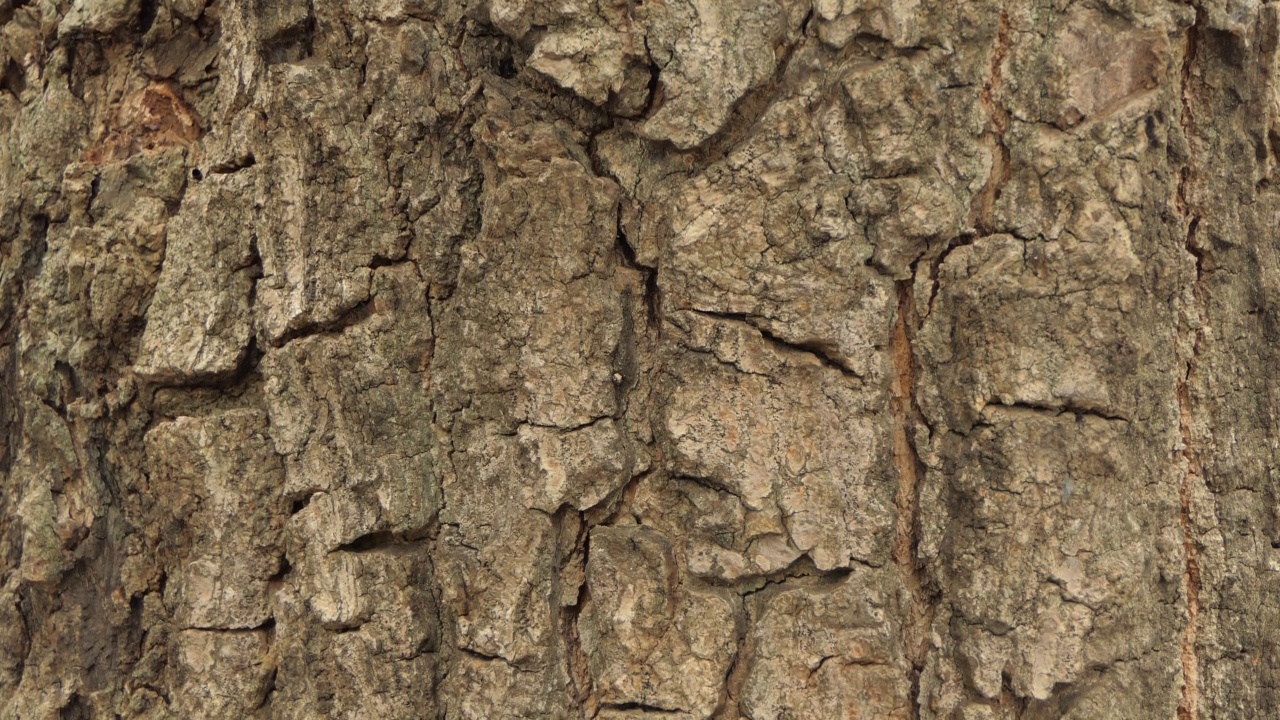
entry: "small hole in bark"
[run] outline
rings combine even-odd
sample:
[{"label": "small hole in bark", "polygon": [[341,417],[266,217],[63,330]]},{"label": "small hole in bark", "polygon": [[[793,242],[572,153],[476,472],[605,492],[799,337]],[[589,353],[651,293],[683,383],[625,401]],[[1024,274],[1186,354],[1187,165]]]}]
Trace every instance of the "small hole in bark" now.
[{"label": "small hole in bark", "polygon": [[314,42],[317,26],[315,15],[309,15],[304,23],[283,29],[274,36],[263,42],[264,57],[268,65],[299,62],[312,56],[314,52]]},{"label": "small hole in bark", "polygon": [[515,77],[518,71],[513,57],[509,54],[501,58],[498,65],[498,73],[501,77],[509,79]]},{"label": "small hole in bark", "polygon": [[137,30],[139,34],[144,35],[150,30],[154,23],[158,13],[159,4],[158,0],[142,0],[139,14],[137,22]]},{"label": "small hole in bark", "polygon": [[303,497],[297,499],[292,502],[290,506],[290,514],[295,515],[300,512],[308,506],[314,496],[314,492],[312,492]]},{"label": "small hole in bark", "polygon": [[192,178],[196,181],[201,181],[203,178],[203,174],[201,170],[197,168],[193,168],[191,172]]},{"label": "small hole in bark", "polygon": [[78,694],[73,694],[67,704],[60,710],[59,715],[60,720],[92,720],[93,716],[92,710]]},{"label": "small hole in bark", "polygon": [[279,560],[278,566],[278,570],[268,581],[282,581],[292,570],[292,566],[287,557],[282,555]]},{"label": "small hole in bark", "polygon": [[26,87],[25,74],[21,66],[15,61],[11,59],[7,64],[4,71],[3,76],[0,76],[0,88],[9,92],[18,98]]}]

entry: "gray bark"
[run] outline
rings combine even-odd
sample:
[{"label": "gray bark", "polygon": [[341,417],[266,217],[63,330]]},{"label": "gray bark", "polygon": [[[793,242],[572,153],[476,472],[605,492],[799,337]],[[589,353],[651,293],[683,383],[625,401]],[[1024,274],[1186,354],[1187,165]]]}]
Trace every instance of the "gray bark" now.
[{"label": "gray bark", "polygon": [[0,718],[589,718],[776,719],[1253,718],[1280,712],[1280,192],[1280,5],[1256,0],[964,0],[0,0]]}]

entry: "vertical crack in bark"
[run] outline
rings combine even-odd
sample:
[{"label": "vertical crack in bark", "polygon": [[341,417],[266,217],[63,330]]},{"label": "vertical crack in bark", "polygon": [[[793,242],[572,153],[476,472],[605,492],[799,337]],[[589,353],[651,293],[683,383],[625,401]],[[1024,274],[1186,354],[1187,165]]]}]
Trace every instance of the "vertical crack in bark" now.
[{"label": "vertical crack in bark", "polygon": [[933,612],[924,588],[918,555],[919,531],[919,485],[925,469],[913,442],[914,431],[922,425],[923,419],[915,400],[915,384],[916,364],[911,339],[917,320],[912,280],[897,281],[898,311],[891,341],[891,355],[894,371],[891,389],[891,405],[894,418],[893,437],[893,461],[900,481],[896,496],[897,516],[892,553],[912,600],[909,616],[903,629],[904,650],[911,665],[911,708],[909,717],[915,720],[920,717],[919,696],[920,678],[928,651],[928,634]]},{"label": "vertical crack in bark", "polygon": [[711,716],[713,720],[737,720],[746,716],[742,703],[743,691],[756,649],[756,643],[751,631],[761,611],[760,600],[754,593],[747,593],[740,598],[741,621],[736,628],[735,652],[725,673],[722,696],[716,711]]},{"label": "vertical crack in bark", "polygon": [[[577,623],[588,596],[585,573],[590,550],[590,527],[585,513],[562,507],[562,512],[578,512],[578,529],[574,544],[575,550],[565,562],[581,562],[584,574],[574,605],[561,608],[561,621],[562,639],[565,651],[565,662],[575,701],[581,709],[584,720],[594,718],[598,713],[600,705],[590,672],[588,655],[582,646]],[[563,516],[557,519],[558,533],[563,531],[565,521]]]},{"label": "vertical crack in bark", "polygon": [[992,156],[992,166],[987,180],[980,192],[974,198],[974,204],[970,213],[972,226],[984,235],[993,232],[995,203],[999,198],[1004,186],[1011,177],[1011,167],[1010,152],[1004,138],[1010,124],[1010,115],[997,98],[1002,82],[1002,66],[1010,48],[1011,39],[1008,12],[1002,9],[998,19],[997,34],[988,79],[980,94],[980,103],[987,120],[987,126],[982,139],[989,145]]},{"label": "vertical crack in bark", "polygon": [[[1176,392],[1179,409],[1179,425],[1186,468],[1180,487],[1180,516],[1185,556],[1184,582],[1187,599],[1187,619],[1180,642],[1180,658],[1184,682],[1177,712],[1179,720],[1194,720],[1198,715],[1199,683],[1199,664],[1196,652],[1199,600],[1201,582],[1192,514],[1192,493],[1195,483],[1201,474],[1193,443],[1190,385],[1195,368],[1201,336],[1197,329],[1184,377],[1177,383]],[[1175,197],[1177,210],[1186,224],[1185,249],[1196,260],[1196,274],[1193,287],[1197,310],[1204,307],[1200,282],[1202,275],[1203,254],[1196,244],[1196,234],[1201,218],[1191,209],[1187,191],[1192,173],[1192,142],[1194,126],[1190,88],[1199,47],[1200,29],[1205,19],[1205,11],[1197,6],[1195,23],[1188,29],[1181,71],[1180,95],[1182,106],[1180,121],[1187,148],[1187,157],[1179,173]]]},{"label": "vertical crack in bark", "polygon": [[1188,385],[1190,374],[1179,383],[1177,391],[1180,414],[1180,428],[1183,444],[1182,452],[1188,466],[1180,487],[1180,517],[1186,561],[1184,580],[1187,599],[1187,621],[1182,634],[1180,649],[1180,657],[1184,680],[1181,699],[1178,708],[1178,720],[1194,720],[1197,716],[1198,694],[1198,660],[1196,651],[1200,582],[1196,544],[1191,514],[1191,493],[1194,481],[1199,475],[1199,466],[1192,446],[1190,397]]}]

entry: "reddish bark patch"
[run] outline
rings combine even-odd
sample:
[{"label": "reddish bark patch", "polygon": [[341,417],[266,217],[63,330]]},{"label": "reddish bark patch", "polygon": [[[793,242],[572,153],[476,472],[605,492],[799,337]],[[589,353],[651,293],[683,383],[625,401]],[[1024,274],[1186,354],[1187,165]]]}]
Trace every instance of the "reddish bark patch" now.
[{"label": "reddish bark patch", "polygon": [[157,82],[149,85],[131,97],[119,107],[113,120],[107,123],[102,139],[86,150],[83,156],[84,161],[96,164],[123,159],[140,152],[174,146],[186,146],[197,140],[204,133],[202,120],[171,83]]}]

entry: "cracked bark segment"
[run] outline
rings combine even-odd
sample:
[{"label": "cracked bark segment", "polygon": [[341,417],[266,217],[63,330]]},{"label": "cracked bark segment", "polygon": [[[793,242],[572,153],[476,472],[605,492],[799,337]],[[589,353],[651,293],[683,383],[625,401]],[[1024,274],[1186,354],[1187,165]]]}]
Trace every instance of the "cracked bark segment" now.
[{"label": "cracked bark segment", "polygon": [[835,48],[844,48],[859,34],[871,35],[888,41],[896,47],[909,47],[919,44],[922,30],[927,28],[927,21],[922,23],[922,5],[929,5],[919,0],[813,0],[817,36],[825,43]]},{"label": "cracked bark segment", "polygon": [[[987,101],[994,120],[994,136],[1004,155],[1003,176],[988,191],[989,230],[1006,231],[1023,238],[1046,237],[1054,242],[1071,233],[1087,241],[1086,235],[1121,225],[1139,249],[1154,239],[1169,218],[1151,212],[1174,192],[1172,175],[1178,171],[1169,153],[1183,142],[1166,128],[1182,101],[1176,96],[1179,58],[1173,46],[1188,13],[1177,6],[1159,6],[1137,13],[1099,13],[1081,7],[1064,14],[1045,15],[1026,8],[1006,14]],[[1083,260],[1071,266],[1082,275],[1108,271],[1106,264]],[[1093,228],[1075,227],[1090,214],[1097,218]],[[1101,211],[1110,217],[1099,217],[1099,202],[1110,205]],[[1084,202],[1093,207],[1082,213]]]},{"label": "cracked bark segment", "polygon": [[757,602],[760,610],[746,642],[751,651],[741,697],[741,709],[749,720],[812,717],[867,717],[905,719],[912,716],[911,684],[908,680],[909,663],[900,648],[900,624],[909,600],[893,570],[855,566],[848,575],[814,581],[796,580],[764,590]]},{"label": "cracked bark segment", "polygon": [[75,546],[91,529],[97,516],[103,514],[106,497],[100,482],[96,482],[92,469],[85,466],[77,452],[73,428],[54,409],[40,404],[25,409],[22,429],[25,442],[18,449],[7,479],[16,497],[14,512],[21,522],[15,533],[16,549],[20,554],[14,568],[23,580],[33,583],[56,583],[75,563]]},{"label": "cracked bark segment", "polygon": [[182,417],[159,424],[145,436],[151,489],[171,499],[166,514],[171,525],[181,524],[194,541],[186,551],[180,551],[167,571],[171,579],[165,590],[165,603],[174,608],[175,620],[183,627],[211,629],[239,629],[260,627],[271,615],[267,581],[279,570],[284,503],[281,493],[282,469],[266,434],[266,417],[259,411],[239,410],[203,418]]},{"label": "cracked bark segment", "polygon": [[264,713],[257,712],[263,705],[271,689],[276,670],[275,659],[271,654],[268,633],[262,630],[239,631],[185,630],[176,634],[173,653],[175,662],[172,707],[175,712],[188,717],[212,715],[227,717],[243,716],[260,717]]},{"label": "cracked bark segment", "polygon": [[630,286],[632,295],[639,297],[638,279],[619,269],[615,251],[617,185],[592,175],[552,125],[536,124],[520,127],[496,117],[479,123],[476,133],[493,154],[485,169],[486,183],[480,235],[462,246],[458,290],[438,315],[439,353],[451,361],[438,366],[445,407],[452,411],[471,403],[482,417],[506,423],[523,422],[549,427],[574,428],[618,413],[612,359],[623,330],[622,291]]},{"label": "cracked bark segment", "polygon": [[[851,215],[846,201],[853,190],[848,178],[833,174],[821,156],[821,143],[802,102],[793,99],[772,110],[761,122],[768,129],[789,128],[789,142],[778,148],[767,129],[749,140],[722,164],[660,193],[642,225],[640,243],[652,232],[658,239],[656,262],[662,269],[660,283],[663,312],[689,309],[740,316],[787,342],[821,348],[833,361],[863,377],[873,379],[886,373],[881,349],[887,346],[893,301],[892,281],[867,266],[875,251]],[[767,184],[754,180],[761,175],[771,179]]]},{"label": "cracked bark segment", "polygon": [[[106,374],[106,355],[132,335],[146,310],[164,254],[168,207],[181,198],[183,182],[182,151],[171,148],[100,164],[72,162],[63,169],[61,190],[67,222],[45,223],[41,241],[43,261],[28,286],[26,312],[14,317],[23,329],[13,344],[20,351],[21,381],[38,396],[51,396],[48,375],[59,361],[85,385],[100,380],[114,385],[116,373]],[[74,388],[67,387],[62,393],[71,403]],[[33,382],[47,387],[29,388]]]},{"label": "cracked bark segment", "polygon": [[557,528],[552,518],[543,512],[527,509],[517,483],[524,478],[537,479],[516,439],[475,427],[454,429],[452,463],[453,473],[444,486],[447,503],[440,517],[443,525],[435,554],[445,616],[454,629],[456,643],[463,651],[510,666],[523,673],[553,673],[562,679],[548,681],[568,683],[563,670],[550,651],[557,639],[556,622],[550,610],[558,605],[556,561]]},{"label": "cracked bark segment", "polygon": [[581,716],[580,710],[570,707],[567,678],[557,678],[548,682],[537,675],[506,663],[500,659],[464,654],[451,666],[449,674],[442,680],[440,687],[440,703],[447,718],[498,718],[514,720],[518,718],[546,718],[550,720],[567,720]]},{"label": "cracked bark segment", "polygon": [[254,251],[253,213],[243,210],[242,200],[257,193],[253,173],[239,173],[232,175],[212,175],[202,183],[188,189],[181,209],[167,225],[166,256],[149,309],[135,368],[140,377],[165,382],[186,382],[223,378],[235,372],[252,338],[250,301],[257,258]]},{"label": "cracked bark segment", "polygon": [[[623,115],[632,116],[649,109],[637,132],[648,139],[669,141],[681,150],[696,147],[723,129],[735,104],[748,93],[770,81],[789,44],[795,43],[806,8],[801,1],[758,2],[694,0],[638,5],[613,0],[588,7],[582,3],[553,3],[495,0],[487,4],[491,22],[516,39],[533,38],[528,64],[598,106],[608,103]],[[650,90],[651,73],[656,74],[659,90]]]},{"label": "cracked bark segment", "polygon": [[956,62],[938,48],[927,52],[854,64],[839,75],[839,93],[817,116],[828,166],[854,180],[846,204],[856,224],[875,249],[873,262],[898,280],[912,275],[911,265],[929,246],[950,240],[968,230],[973,220],[967,211],[998,162],[978,145],[982,129],[979,96],[971,64]]},{"label": "cracked bark segment", "polygon": [[888,427],[872,415],[883,395],[867,392],[844,374],[827,367],[811,355],[789,348],[775,349],[748,325],[685,315],[689,331],[665,366],[672,379],[663,388],[657,425],[669,474],[678,482],[698,484],[735,497],[718,540],[696,542],[691,568],[697,574],[731,578],[777,571],[807,553],[821,570],[850,566],[853,561],[882,564],[888,561],[895,511]]},{"label": "cracked bark segment", "polygon": [[25,670],[25,663],[30,650],[30,637],[19,608],[19,600],[11,590],[0,593],[0,693],[4,693],[6,697],[15,697]]},{"label": "cracked bark segment", "polygon": [[283,578],[275,596],[276,617],[274,653],[281,667],[274,681],[273,707],[278,709],[276,717],[300,719],[319,716],[357,718],[375,711],[379,717],[406,719],[428,716],[434,712],[434,671],[439,639],[439,618],[431,593],[431,568],[425,543],[375,537],[353,549],[327,551],[318,543],[291,545],[290,554],[297,562]]},{"label": "cracked bark segment", "polygon": [[621,427],[613,419],[604,419],[586,426],[569,430],[523,425],[518,430],[518,440],[530,457],[529,464],[533,466],[528,475],[542,480],[534,480],[526,492],[526,506],[552,514],[565,505],[584,510],[597,506],[611,493],[621,487],[629,478],[634,461]]},{"label": "cracked bark segment", "polygon": [[[1280,3],[1245,0],[1055,2],[910,0],[337,0],[0,0],[0,719],[177,717],[780,718],[856,714],[968,720],[1125,717],[1209,720],[1280,715],[1276,379],[1276,185],[1280,160]],[[237,509],[214,518],[206,477],[218,462]],[[628,586],[644,595],[644,620],[626,624]]]},{"label": "cracked bark segment", "polygon": [[[1181,582],[1183,558],[1171,468],[1142,451],[1154,438],[1126,424],[1087,416],[1075,420],[1031,409],[990,407],[968,437],[955,434],[940,439],[944,464],[930,469],[922,499],[921,553],[930,576],[944,589],[944,612],[933,632],[950,638],[940,650],[945,662],[956,663],[971,696],[997,702],[1008,691],[1037,707],[1052,707],[1069,687],[1073,698],[1106,692],[1107,682],[1095,686],[1091,672],[1150,655],[1165,679],[1162,691],[1136,699],[1129,709],[1169,717],[1177,704],[1178,649],[1175,632],[1186,601]],[[1139,616],[1123,608],[1149,608]]]},{"label": "cracked bark segment", "polygon": [[1013,114],[1018,120],[1049,123],[1063,130],[1101,120],[1130,104],[1149,104],[1172,59],[1168,39],[1175,27],[1163,13],[1151,11],[1140,19],[1080,6],[1062,14],[1042,15],[1033,11],[1016,12],[1010,19],[1014,36],[1003,78],[1008,86],[1003,93]]},{"label": "cracked bark segment", "polygon": [[356,69],[285,63],[274,66],[268,73],[270,83],[281,91],[267,93],[261,112],[272,120],[263,133],[272,150],[262,175],[267,179],[258,234],[263,267],[257,286],[258,326],[264,340],[278,346],[287,336],[334,323],[370,296],[374,260],[398,260],[405,255],[409,236],[386,153],[381,150],[387,143],[376,120],[366,123],[363,108],[372,109],[372,101],[364,97]]},{"label": "cracked bark segment", "polygon": [[602,106],[608,103],[625,115],[634,115],[643,110],[649,94],[649,58],[645,43],[646,19],[655,12],[649,8],[621,0],[612,0],[589,7],[584,3],[556,3],[521,0],[492,0],[488,5],[489,19],[498,28],[515,38],[534,40],[528,59],[528,65],[593,103]]},{"label": "cracked bark segment", "polygon": [[[589,172],[578,139],[563,127],[529,121],[498,94],[472,132],[483,149],[484,190],[479,234],[461,244],[457,287],[435,309],[437,344],[433,367],[437,422],[450,443],[441,457],[447,471],[436,558],[446,624],[453,628],[461,654],[454,659],[441,701],[445,706],[502,717],[523,716],[531,706],[550,718],[569,713],[572,705],[559,609],[576,603],[580,574],[564,556],[577,534],[565,525],[577,512],[554,512],[595,502],[629,479],[632,452],[616,430],[630,344],[634,342],[634,319],[624,296],[641,297],[640,274],[621,268],[617,250],[617,186]],[[476,699],[489,690],[475,681],[513,689],[487,704]],[[514,686],[534,682],[546,689],[536,700]]]},{"label": "cracked bark segment", "polygon": [[[1138,372],[1141,361],[1156,351],[1157,337],[1134,331],[1133,313],[1143,298],[1139,290],[1123,281],[1138,271],[1139,261],[1124,225],[1110,226],[1104,220],[1115,217],[1102,205],[1086,205],[1082,213],[1092,232],[1055,241],[1019,240],[1010,236],[993,236],[953,250],[939,269],[938,294],[919,334],[919,354],[931,377],[919,396],[926,415],[962,432],[968,432],[988,404],[1021,405],[1111,417],[1134,417],[1145,389]],[[994,303],[1018,303],[1019,313],[992,314],[984,311]]]},{"label": "cracked bark segment", "polygon": [[140,0],[74,0],[66,14],[58,24],[58,36],[73,36],[79,34],[96,33],[105,35],[120,29],[137,18],[140,8]]},{"label": "cracked bark segment", "polygon": [[649,529],[598,527],[591,532],[586,578],[588,600],[579,619],[579,630],[588,658],[595,691],[605,707],[634,705],[701,718],[709,718],[721,701],[721,684],[736,653],[739,604],[735,595],[726,591],[695,588],[681,581],[671,545],[663,536]]},{"label": "cracked bark segment", "polygon": [[408,658],[438,645],[438,615],[429,589],[430,567],[425,539],[405,539],[389,533],[374,533],[337,548],[328,548],[314,535],[308,519],[295,515],[288,529],[288,555],[293,563],[284,579],[295,594],[294,599],[306,606],[315,622],[326,630],[342,633],[360,628],[384,650]]},{"label": "cracked bark segment", "polygon": [[645,40],[652,59],[660,69],[661,95],[638,131],[644,137],[672,142],[679,149],[693,148],[724,128],[735,103],[746,94],[770,80],[784,52],[782,48],[793,41],[806,8],[802,2],[686,0],[663,5],[669,14],[652,22]]},{"label": "cracked bark segment", "polygon": [[260,363],[275,449],[286,459],[285,494],[299,501],[320,492],[327,494],[314,510],[324,514],[316,526],[331,548],[375,531],[392,531],[407,535],[424,534],[440,504],[439,482],[429,455],[434,439],[431,429],[405,419],[431,417],[425,372],[433,351],[424,287],[411,264],[403,263],[377,269],[374,276],[371,299],[359,315],[360,321],[339,331],[298,339],[267,353]]}]

